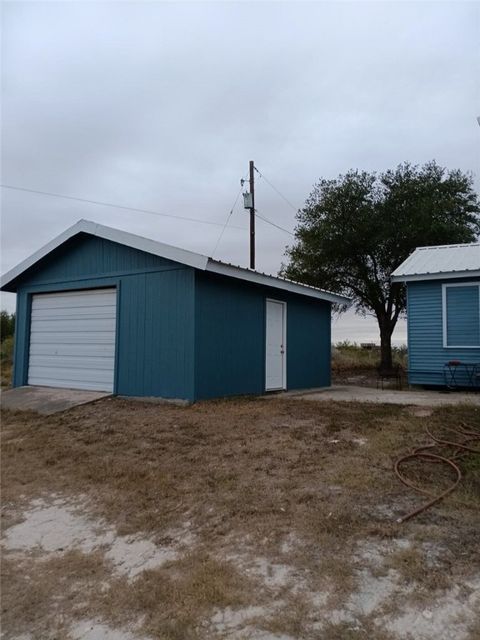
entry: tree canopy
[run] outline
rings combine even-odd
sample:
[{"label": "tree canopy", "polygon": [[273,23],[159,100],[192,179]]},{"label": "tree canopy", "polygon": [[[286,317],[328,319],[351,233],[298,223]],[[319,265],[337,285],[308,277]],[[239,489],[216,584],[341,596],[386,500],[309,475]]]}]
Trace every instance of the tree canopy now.
[{"label": "tree canopy", "polygon": [[480,205],[478,197],[473,188],[473,177],[458,170],[446,170],[433,161],[421,166],[405,163],[379,174],[353,170],[335,179],[322,179],[315,185],[302,210],[298,211],[294,245],[287,249],[288,262],[282,269],[282,274],[292,279],[353,297],[356,311],[363,313],[374,313],[379,323],[383,367],[391,366],[391,336],[399,316],[405,309],[405,286],[390,283],[390,274],[418,246],[473,242],[480,233]]}]

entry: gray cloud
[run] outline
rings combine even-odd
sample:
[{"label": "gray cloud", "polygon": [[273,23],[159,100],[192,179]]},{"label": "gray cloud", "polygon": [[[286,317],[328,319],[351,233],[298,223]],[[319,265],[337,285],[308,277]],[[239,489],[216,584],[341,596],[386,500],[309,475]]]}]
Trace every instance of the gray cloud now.
[{"label": "gray cloud", "polygon": [[[301,206],[319,176],[334,176],[353,167],[379,171],[405,160],[421,163],[434,158],[441,164],[469,171],[478,170],[480,133],[474,119],[479,109],[479,5],[475,3],[280,3],[6,2],[3,8],[3,38],[2,181],[6,183],[224,223],[250,158],[296,206]],[[222,228],[5,190],[2,194],[2,272],[82,216],[204,253],[211,253]],[[280,264],[289,235],[258,221],[258,268],[275,273]],[[239,205],[230,223],[245,230],[227,228],[216,256],[243,265],[248,259],[247,216]],[[262,213],[288,229],[294,229],[294,212],[260,179],[256,204]],[[337,335],[351,332],[352,339],[376,328],[371,321],[348,317],[335,324]],[[5,296],[5,303],[11,308],[12,296]]]}]

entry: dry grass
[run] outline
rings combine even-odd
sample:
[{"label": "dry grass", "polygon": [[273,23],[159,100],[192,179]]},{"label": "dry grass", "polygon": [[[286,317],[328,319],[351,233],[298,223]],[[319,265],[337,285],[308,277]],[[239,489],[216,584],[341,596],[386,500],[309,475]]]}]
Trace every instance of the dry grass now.
[{"label": "dry grass", "polygon": [[400,575],[405,585],[415,586],[415,593],[413,597],[418,601],[421,595],[421,591],[428,596],[440,590],[448,588],[450,581],[450,576],[445,574],[445,567],[441,563],[437,564],[429,560],[428,556],[419,546],[414,546],[404,549],[400,549],[389,556],[384,567],[396,570]]},{"label": "dry grass", "polygon": [[[288,562],[295,567],[306,590],[318,591],[328,585],[336,606],[354,588],[359,561],[354,558],[358,543],[368,538],[379,542],[405,538],[432,543],[442,549],[434,569],[427,571],[418,546],[391,554],[387,568],[395,568],[406,582],[413,582],[432,595],[445,584],[430,578],[443,573],[451,583],[477,569],[478,551],[480,469],[477,463],[465,461],[466,482],[450,499],[402,526],[395,524],[395,518],[421,502],[398,482],[391,470],[394,458],[422,442],[425,418],[413,416],[409,409],[394,406],[251,399],[209,402],[184,408],[109,399],[54,416],[6,412],[2,413],[2,478],[5,527],[14,522],[23,506],[41,495],[86,496],[94,516],[112,523],[120,534],[142,533],[165,545],[172,529],[188,523],[197,543],[190,553],[157,569],[143,572],[135,581],[111,577],[111,568],[105,562],[69,553],[58,559],[43,560],[36,573],[8,560],[4,563],[4,626],[12,633],[29,627],[63,636],[62,617],[101,615],[116,625],[138,620],[144,633],[167,640],[213,637],[203,626],[216,608],[247,606],[282,596],[286,602],[282,616],[266,617],[264,628],[305,638],[371,637],[380,640],[389,637],[373,627],[367,618],[363,621],[364,637],[343,624],[330,624],[324,635],[304,630],[310,615],[308,599],[280,587],[269,591],[253,575],[247,576],[234,562],[222,560],[233,550],[249,549],[273,562]],[[480,410],[472,406],[439,408],[427,420],[436,431],[460,423],[480,426]],[[293,532],[298,542],[290,552],[282,551],[282,543]],[[108,574],[111,587],[99,595],[98,585]],[[366,444],[355,443],[355,438],[363,438]]]},{"label": "dry grass", "polygon": [[[211,616],[216,607],[220,608],[241,606],[248,601],[248,595],[255,586],[254,582],[241,575],[231,563],[217,560],[204,552],[190,554],[178,561],[169,563],[166,567],[144,571],[131,585],[124,579],[118,579],[112,583],[109,590],[104,596],[101,603],[103,616],[122,622],[133,618],[141,620],[141,631],[164,640],[187,640],[205,637],[202,633],[202,621]],[[118,612],[124,612],[124,620]]]},{"label": "dry grass", "polygon": [[11,634],[27,633],[35,629],[39,637],[67,638],[71,619],[88,619],[100,617],[111,621],[112,626],[121,626],[136,621],[140,633],[146,633],[163,640],[193,640],[202,637],[199,622],[214,611],[215,607],[239,606],[245,603],[248,595],[255,586],[254,582],[240,575],[230,563],[220,561],[204,553],[190,554],[161,568],[144,571],[132,584],[124,577],[111,578],[110,569],[99,552],[86,554],[78,551],[70,551],[43,561],[35,572],[28,562],[19,563],[6,558],[2,564],[2,577],[7,587],[2,609],[3,626]]},{"label": "dry grass", "polygon": [[262,628],[276,634],[288,634],[289,636],[302,638],[310,635],[308,629],[309,624],[312,612],[311,604],[304,594],[293,594],[284,602],[277,612],[266,620],[261,624]]},{"label": "dry grass", "polygon": [[30,562],[9,559],[6,555],[2,560],[2,580],[3,586],[2,609],[2,626],[13,636],[31,632],[34,628],[39,637],[54,637],[62,640],[67,638],[67,624],[73,611],[79,616],[88,604],[89,616],[96,608],[84,594],[90,591],[97,591],[99,583],[108,577],[108,572],[104,564],[101,554],[85,554],[78,551],[70,551],[63,555],[42,561],[39,570],[35,570]]},{"label": "dry grass", "polygon": [[311,640],[396,640],[393,635],[375,625],[373,620],[369,616],[365,616],[354,624],[345,622],[333,623],[328,624]]},{"label": "dry grass", "polygon": [[[357,343],[342,342],[335,345],[332,350],[332,369],[334,373],[347,372],[364,372],[370,370],[374,370],[379,365],[380,359],[380,347],[369,349],[361,348]],[[399,364],[406,370],[408,366],[407,351],[406,347],[392,347],[392,357],[394,364]]]},{"label": "dry grass", "polygon": [[10,387],[11,383],[12,373],[12,363],[8,361],[0,361],[0,386],[2,389],[6,389]]}]

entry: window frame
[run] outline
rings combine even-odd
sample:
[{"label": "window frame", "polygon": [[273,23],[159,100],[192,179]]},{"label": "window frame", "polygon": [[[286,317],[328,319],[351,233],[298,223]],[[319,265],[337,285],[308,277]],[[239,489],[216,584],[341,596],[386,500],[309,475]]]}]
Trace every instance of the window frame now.
[{"label": "window frame", "polygon": [[443,348],[448,349],[480,349],[480,342],[476,345],[454,345],[448,344],[447,335],[447,288],[472,286],[475,287],[479,290],[479,306],[478,310],[479,316],[478,320],[479,322],[479,333],[480,331],[480,282],[476,281],[467,281],[469,282],[447,283],[442,283],[442,317],[443,339]]}]

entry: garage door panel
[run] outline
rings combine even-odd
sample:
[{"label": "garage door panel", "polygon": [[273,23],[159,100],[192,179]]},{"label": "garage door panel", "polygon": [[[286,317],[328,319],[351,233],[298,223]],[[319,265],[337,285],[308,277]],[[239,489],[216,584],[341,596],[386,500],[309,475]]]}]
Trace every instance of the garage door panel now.
[{"label": "garage door panel", "polygon": [[54,333],[56,332],[40,333],[34,332],[30,338],[30,345],[45,344],[72,344],[79,345],[83,344],[88,345],[88,344],[113,345],[115,344],[115,336],[110,332],[98,332],[94,334],[86,332],[72,332]]},{"label": "garage door panel", "polygon": [[74,333],[78,331],[89,332],[111,332],[115,330],[115,318],[89,318],[80,319],[74,318],[69,319],[47,320],[35,320],[32,330],[32,336],[36,333],[61,332]]},{"label": "garage door panel", "polygon": [[[72,357],[70,356],[63,357],[58,355],[30,355],[30,367],[32,371],[35,367],[66,368],[70,368],[72,361]],[[80,369],[85,369],[104,370],[111,371],[114,363],[114,357],[99,357],[78,355],[80,356],[75,356],[75,368]]]},{"label": "garage door panel", "polygon": [[[79,344],[59,343],[55,344],[55,355],[62,357],[82,356],[87,357],[112,357],[112,346],[115,343],[111,342],[107,344],[96,343],[98,344]],[[52,356],[52,344],[46,343],[36,343],[30,345],[30,361],[37,356]]]},{"label": "garage door panel", "polygon": [[[44,376],[49,378],[68,381],[72,383],[77,382],[81,382],[108,383],[110,376],[108,370],[89,369],[82,369],[75,366],[75,368],[69,367],[45,366],[32,366],[30,372],[31,378],[40,378]],[[73,388],[75,385],[70,384]]]},{"label": "garage door panel", "polygon": [[31,317],[40,320],[51,320],[68,319],[78,317],[107,318],[111,318],[115,313],[115,305],[106,305],[98,308],[90,305],[89,306],[77,307],[51,308],[43,308],[32,310]]},{"label": "garage door panel", "polygon": [[52,378],[48,378],[43,375],[38,378],[29,376],[29,385],[44,386],[61,388],[76,389],[99,391],[108,391],[111,389],[106,388],[104,382],[97,382],[97,383],[87,380],[81,382],[77,381],[67,381],[60,379]]},{"label": "garage door panel", "polygon": [[28,384],[95,390],[113,391],[115,355],[116,307],[116,289],[93,290],[34,295],[32,302]]},{"label": "garage door panel", "polygon": [[47,309],[78,308],[92,306],[99,307],[115,305],[115,293],[110,290],[98,290],[88,292],[74,291],[65,293],[45,294],[40,294],[32,299],[32,311],[39,309]]}]

